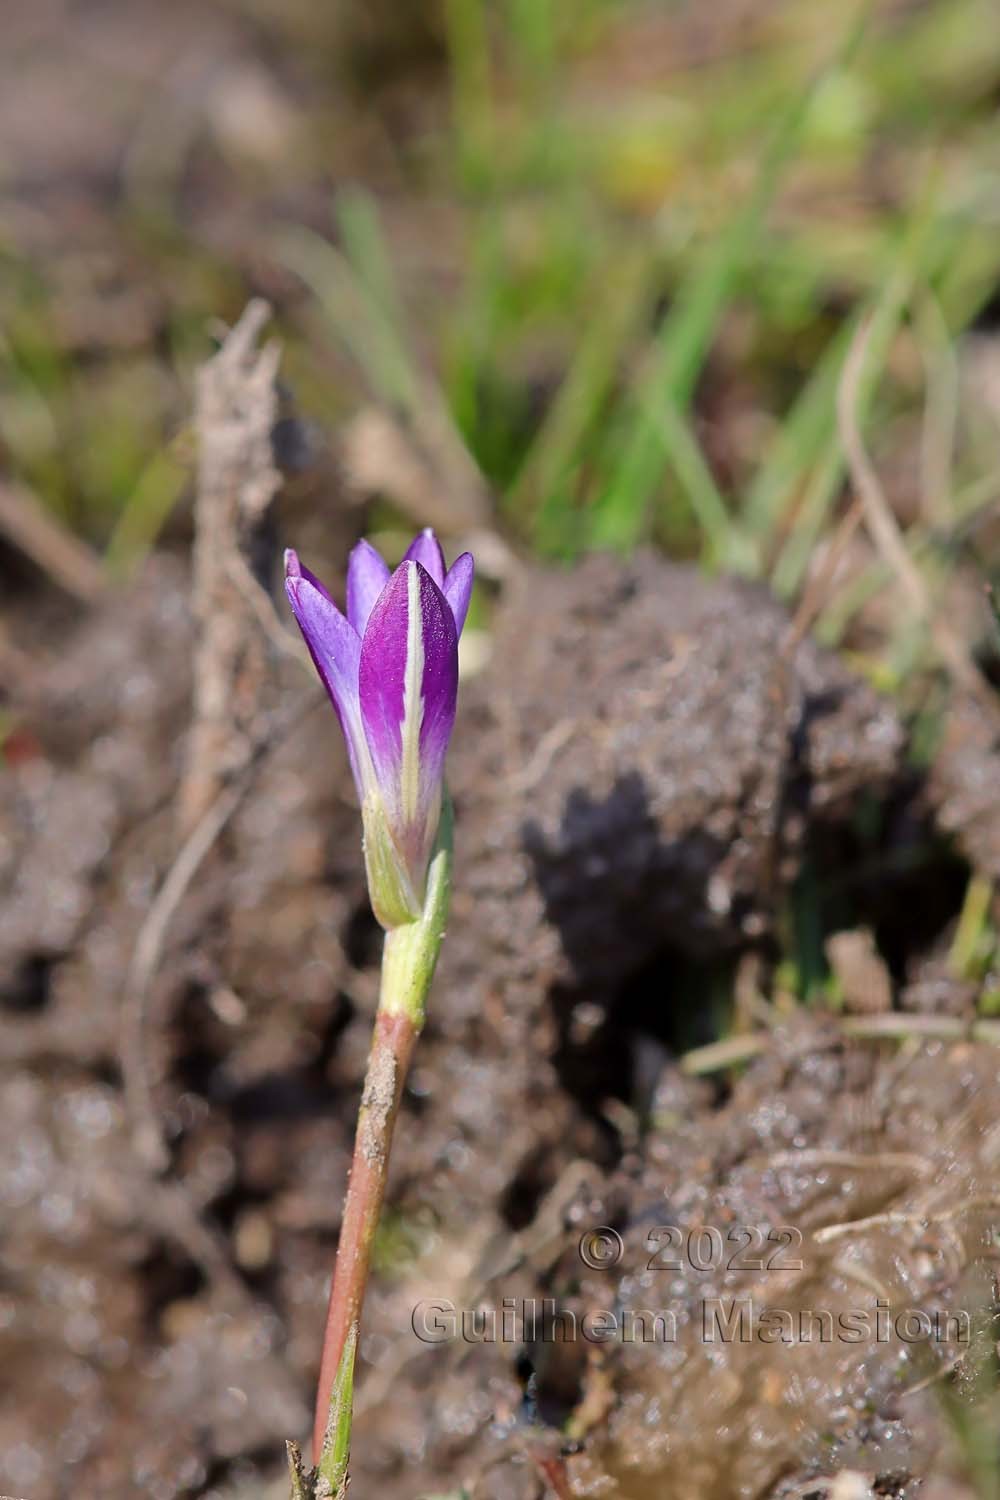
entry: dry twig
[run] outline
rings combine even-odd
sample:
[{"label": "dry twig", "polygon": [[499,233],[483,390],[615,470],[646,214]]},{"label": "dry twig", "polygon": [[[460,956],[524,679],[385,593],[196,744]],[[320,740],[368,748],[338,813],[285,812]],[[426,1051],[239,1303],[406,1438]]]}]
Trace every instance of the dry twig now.
[{"label": "dry twig", "polygon": [[120,1055],[127,1108],[133,1124],[133,1146],[140,1160],[154,1172],[164,1171],[170,1160],[158,1112],[153,1101],[145,1055],[145,1029],[149,991],[158,968],[170,922],[204,860],[245,794],[249,779],[228,786],[208,808],[185,841],[152,902],[140,928],[127,975],[120,1038]]},{"label": "dry twig", "polygon": [[[135,1153],[143,1168],[155,1176],[166,1170],[170,1158],[160,1118],[153,1096],[147,1062],[145,1033],[151,989],[161,962],[172,919],[208,854],[251,788],[262,762],[285,742],[287,735],[322,700],[315,691],[308,691],[292,703],[278,722],[270,724],[256,745],[253,758],[240,777],[226,785],[185,840],[157,892],[139,930],[128,971],[122,1010],[119,1049],[126,1105],[131,1120]],[[177,1224],[190,1252],[192,1243],[205,1244],[196,1212],[192,1207],[189,1214],[167,1224],[168,1229]],[[191,1253],[206,1272],[212,1272],[215,1260],[199,1251]],[[192,1219],[198,1226],[198,1235],[189,1230]]]},{"label": "dry twig", "polygon": [[279,408],[275,384],[280,352],[276,344],[258,349],[258,339],[270,312],[266,302],[252,301],[217,353],[201,370],[197,385],[196,418],[199,452],[195,523],[193,606],[200,633],[194,666],[193,715],[186,769],[179,800],[181,831],[188,835],[214,803],[226,781],[248,763],[253,752],[264,687],[268,679],[266,640],[255,623],[256,595],[247,596],[241,568],[234,577],[234,558],[251,573],[267,514],[282,481],[273,459],[272,435]]},{"label": "dry twig", "polygon": [[913,1228],[923,1229],[930,1225],[949,1225],[962,1214],[977,1209],[995,1209],[1000,1206],[1000,1199],[993,1197],[973,1197],[963,1201],[950,1210],[939,1212],[889,1210],[851,1221],[846,1221],[822,1227],[815,1231],[813,1237],[817,1243],[825,1243],[872,1228],[893,1225],[906,1225]]},{"label": "dry twig", "polygon": [[[267,675],[267,642],[285,649],[276,612],[253,574],[251,558],[280,479],[272,459],[271,434],[276,408],[277,347],[258,352],[256,343],[269,309],[252,302],[215,357],[202,371],[198,386],[198,426],[201,444],[196,525],[194,593],[200,636],[194,671],[194,720],[181,796],[182,844],[141,925],[129,968],[122,1016],[120,1058],[136,1156],[146,1179],[143,1195],[146,1215],[156,1230],[176,1242],[204,1273],[227,1306],[256,1311],[256,1301],[233,1269],[226,1239],[203,1220],[182,1182],[159,1180],[169,1164],[169,1153],[147,1070],[145,1030],[150,997],[173,918],[202,865],[249,790],[261,764],[320,699],[313,688],[295,699],[279,717],[265,713],[261,702]],[[298,1401],[286,1373],[276,1367],[275,1384]]]},{"label": "dry twig", "polygon": [[864,515],[864,510],[859,500],[854,500],[846,510],[824,552],[821,564],[815,576],[808,580],[782,645],[782,655],[786,660],[791,658],[828,602],[837,571]]},{"label": "dry twig", "polygon": [[934,1169],[930,1161],[913,1153],[898,1152],[860,1153],[841,1150],[816,1148],[776,1153],[767,1159],[767,1166],[774,1168],[788,1167],[801,1168],[821,1166],[842,1167],[848,1170],[898,1170],[907,1171],[924,1178],[931,1176]]},{"label": "dry twig", "polygon": [[0,531],[68,593],[84,603],[91,604],[105,588],[106,578],[101,561],[88,545],[65,528],[27,488],[8,479],[0,482]]},{"label": "dry twig", "polygon": [[[892,1012],[873,1015],[829,1017],[832,1034],[842,1039],[881,1041],[939,1040],[949,1042],[985,1042],[1000,1046],[1000,1021],[989,1019],[966,1020],[950,1016]],[[779,1038],[774,1032],[760,1031],[726,1038],[686,1052],[680,1059],[681,1070],[688,1075],[700,1076],[746,1063],[777,1046]],[[815,1046],[815,1036],[806,1036],[799,1042],[800,1049]]]},{"label": "dry twig", "polygon": [[967,650],[949,624],[935,609],[923,577],[907,549],[898,523],[886,498],[876,471],[864,445],[857,419],[857,392],[864,368],[871,325],[869,320],[861,322],[850,347],[837,393],[838,424],[850,476],[863,508],[864,516],[873,541],[883,561],[897,579],[914,616],[928,626],[934,646],[956,684],[981,701],[996,703],[992,691]]}]

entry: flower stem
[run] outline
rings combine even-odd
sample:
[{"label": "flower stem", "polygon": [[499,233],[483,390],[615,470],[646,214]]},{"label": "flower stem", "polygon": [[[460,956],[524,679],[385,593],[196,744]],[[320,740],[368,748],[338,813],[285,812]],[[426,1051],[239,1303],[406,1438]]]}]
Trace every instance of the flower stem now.
[{"label": "flower stem", "polygon": [[393,1129],[415,1044],[423,1024],[426,1000],[444,933],[450,895],[451,865],[451,809],[446,803],[431,867],[422,917],[385,933],[380,996],[360,1107],[351,1168],[329,1302],[317,1394],[313,1441],[314,1464],[321,1462],[337,1375],[350,1386],[352,1371],[343,1369],[344,1352],[351,1337],[356,1340],[378,1222],[385,1194]]},{"label": "flower stem", "polygon": [[378,1221],[385,1193],[392,1133],[402,1090],[419,1031],[407,1014],[390,1014],[379,1008],[369,1057],[328,1310],[317,1396],[313,1443],[314,1462],[319,1463],[334,1383],[350,1329],[359,1323]]}]

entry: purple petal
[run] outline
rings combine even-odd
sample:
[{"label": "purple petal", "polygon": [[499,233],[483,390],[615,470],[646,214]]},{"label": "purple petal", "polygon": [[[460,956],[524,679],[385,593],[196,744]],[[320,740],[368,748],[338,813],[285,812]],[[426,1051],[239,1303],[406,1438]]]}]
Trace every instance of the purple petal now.
[{"label": "purple petal", "polygon": [[414,561],[420,564],[429,574],[439,589],[443,587],[445,574],[444,559],[441,547],[432,529],[427,528],[414,539],[404,556],[403,561]]},{"label": "purple petal", "polygon": [[361,643],[357,633],[337,608],[324,589],[300,563],[296,554],[290,550],[286,555],[286,591],[294,614],[314,663],[338,714],[347,744],[353,772],[361,794],[368,757],[361,723],[358,686]]},{"label": "purple petal", "polygon": [[474,576],[474,561],[471,553],[467,552],[459,556],[448,571],[444,579],[443,592],[452,610],[457,634],[461,635],[469,607]]},{"label": "purple petal", "polygon": [[318,577],[311,572],[300,560],[294,549],[285,549],[284,558],[286,579],[301,577],[311,584],[329,602],[334,603],[328,590]]},{"label": "purple petal", "polygon": [[363,538],[352,549],[348,563],[346,595],[347,617],[359,636],[363,636],[372,608],[390,578],[390,569],[376,549]]},{"label": "purple petal", "polygon": [[444,761],[455,718],[457,687],[457,633],[452,609],[427,570],[417,561],[404,561],[392,576],[372,611],[361,647],[359,678],[361,714],[378,784],[402,851],[414,867],[415,882],[421,883],[440,808]]}]

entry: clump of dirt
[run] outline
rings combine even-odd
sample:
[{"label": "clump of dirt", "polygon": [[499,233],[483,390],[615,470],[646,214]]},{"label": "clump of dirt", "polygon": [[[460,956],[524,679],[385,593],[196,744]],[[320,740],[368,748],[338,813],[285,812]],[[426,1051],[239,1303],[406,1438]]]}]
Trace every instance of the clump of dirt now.
[{"label": "clump of dirt", "polygon": [[[929,1475],[957,1484],[964,1457],[945,1400],[993,1388],[995,1235],[1000,1203],[998,1136],[991,1103],[1000,1065],[994,1048],[964,1044],[897,1055],[843,1042],[830,1024],[804,1019],[775,1033],[771,1049],[736,1085],[722,1109],[710,1109],[703,1086],[671,1069],[663,1079],[658,1116],[641,1146],[612,1173],[570,1171],[500,1274],[450,1294],[449,1303],[480,1312],[465,1328],[441,1321],[440,1283],[423,1328],[449,1328],[448,1345],[422,1351],[427,1389],[495,1386],[513,1347],[532,1374],[532,1402],[547,1420],[570,1423],[569,1492],[582,1497],[767,1496],[825,1494],[830,1475],[847,1470],[863,1479],[859,1492],[916,1496]],[[530,1473],[509,1462],[519,1425],[510,1407],[505,1431],[483,1427],[464,1460],[478,1496],[535,1495]],[[425,1473],[454,1458],[454,1431],[439,1432],[429,1397],[420,1431],[434,1435]],[[504,1308],[523,1341],[503,1343]],[[977,1418],[986,1427],[996,1413],[988,1401]],[[942,1109],[953,1124],[941,1133]]]},{"label": "clump of dirt", "polygon": [[588,986],[616,986],[652,953],[670,941],[690,953],[709,953],[760,936],[771,924],[783,885],[792,879],[806,826],[847,820],[860,793],[881,797],[899,776],[903,731],[890,706],[848,673],[836,658],[808,643],[786,658],[787,616],[762,590],[728,580],[708,582],[692,570],[648,555],[623,563],[596,557],[572,573],[525,572],[496,627],[495,663],[482,696],[491,722],[473,727],[477,754],[459,751],[454,777],[474,819],[485,798],[493,848],[502,837],[522,863],[516,884],[540,895],[544,909],[535,922],[557,932],[561,943],[560,977],[584,976]]},{"label": "clump of dirt", "polygon": [[969,861],[978,869],[995,878],[1000,872],[1000,711],[994,705],[962,696],[946,713],[941,744],[931,772],[931,791],[942,827],[953,834]]},{"label": "clump of dirt", "polygon": [[[589,1102],[631,1088],[633,1057],[620,1054],[629,1029],[676,1038],[670,1019],[686,1009],[677,996],[681,975],[695,965],[695,1028],[710,1029],[707,975],[720,958],[766,940],[796,878],[808,840],[848,828],[864,799],[886,800],[900,781],[904,734],[890,706],[828,654],[807,643],[786,660],[787,616],[763,590],[729,580],[707,581],[694,570],[646,555],[627,563],[597,556],[570,573],[529,568],[512,587],[498,616],[491,669],[465,692],[450,776],[459,816],[454,910],[432,1025],[446,1044],[498,1053],[523,1073],[527,1100],[545,1057],[553,1058],[569,1091]],[[523,1153],[535,1196],[554,1176],[531,1142]],[[480,1089],[473,1083],[466,1104],[475,1134],[494,1129]],[[461,1119],[461,1085],[448,1097]]]},{"label": "clump of dirt", "polygon": [[613,1276],[585,1273],[571,1302],[578,1310],[608,1306],[622,1322],[637,1309],[663,1309],[669,1327],[663,1343],[618,1338],[608,1351],[580,1348],[579,1390],[606,1381],[615,1400],[608,1424],[571,1467],[579,1495],[621,1493],[631,1500],[808,1493],[807,1479],[849,1468],[901,1495],[916,1495],[927,1472],[950,1475],[961,1467],[941,1392],[973,1383],[993,1361],[994,1247],[1000,1204],[997,1129],[991,1102],[1000,1069],[995,1048],[962,1044],[898,1056],[859,1049],[808,1023],[779,1034],[768,1057],[737,1083],[724,1109],[712,1115],[671,1113],[649,1137],[641,1166],[629,1179],[621,1225],[627,1253]]},{"label": "clump of dirt", "polygon": [[[4,756],[0,874],[6,909],[0,944],[4,1002],[20,1015],[16,1032],[23,1044],[94,1059],[97,1033],[106,1052],[114,1049],[115,1009],[107,1010],[117,968],[99,963],[84,1006],[76,995],[59,995],[55,968],[80,945],[94,922],[98,893],[128,842],[165,806],[176,788],[189,695],[189,661],[193,638],[184,570],[167,557],[152,561],[139,589],[113,596],[92,616],[56,628],[50,645],[35,650],[23,672],[17,722]],[[158,849],[144,871],[139,849],[127,873],[133,888],[125,942],[149,897]],[[99,916],[112,923],[117,902],[111,899]]]},{"label": "clump of dirt", "polygon": [[[443,1349],[419,1341],[410,1322],[417,1299],[560,1294],[578,1308],[652,1294],[631,1258],[614,1277],[585,1271],[574,1249],[588,1224],[617,1223],[632,1258],[655,1223],[796,1224],[804,1233],[889,1207],[920,1215],[926,1190],[965,1236],[962,1201],[988,1196],[993,1157],[984,1111],[998,1056],[985,1046],[880,1056],[817,1025],[782,1031],[732,1096],[670,1063],[680,968],[703,980],[719,955],[763,954],[815,848],[851,857],[859,807],[906,797],[903,731],[892,710],[830,655],[807,643],[785,660],[786,616],[762,592],[648,558],[592,560],[574,573],[525,569],[501,603],[491,666],[465,687],[451,770],[459,820],[456,899],[429,1020],[400,1119],[387,1216],[362,1344],[354,1474],[358,1491],[407,1498],[468,1482],[478,1498],[540,1493],[535,1408],[550,1423],[572,1414],[586,1449],[570,1463],[577,1494],[666,1494],[664,1472],[702,1472],[706,1493],[764,1494],[787,1474],[843,1462],[861,1430],[855,1398],[867,1389],[880,1423],[901,1389],[888,1351],[829,1349],[802,1376],[791,1419],[762,1352],[700,1346],[693,1311],[707,1284],[686,1273],[668,1279],[681,1337],[663,1348],[534,1350],[512,1343]],[[173,915],[149,998],[141,1076],[122,1040],[135,938],[177,847],[175,799],[188,726],[192,630],[183,568],[158,558],[138,586],[44,648],[36,642],[4,769],[4,883],[18,894],[4,939],[4,1304],[6,1411],[0,1431],[0,1483],[35,1500],[78,1494],[219,1497],[223,1486],[273,1475],[282,1437],[301,1435],[319,1354],[318,1337],[375,997],[379,937],[362,889],[357,811],[336,724],[317,691],[290,734],[282,721],[308,681],[290,658],[275,659],[275,732],[250,789]],[[924,1262],[904,1275],[910,1221],[858,1239],[860,1276],[927,1306],[950,1305],[959,1280]],[[840,1246],[809,1245],[802,1276],[779,1282],[788,1298],[845,1305],[859,1289]],[[153,1111],[171,1155],[162,1174],[138,1151],[145,1107]],[[913,1473],[930,1461],[902,1443]]]}]

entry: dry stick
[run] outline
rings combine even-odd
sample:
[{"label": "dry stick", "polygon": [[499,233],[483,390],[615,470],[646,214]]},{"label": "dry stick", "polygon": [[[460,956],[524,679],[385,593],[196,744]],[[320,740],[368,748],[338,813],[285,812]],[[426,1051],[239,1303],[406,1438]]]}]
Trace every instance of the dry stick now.
[{"label": "dry stick", "polygon": [[[288,734],[323,700],[311,690],[297,698],[276,723],[271,724],[258,742],[253,758],[241,776],[223,789],[185,840],[151,904],[140,927],[127,974],[121,1017],[119,1052],[126,1106],[131,1119],[135,1152],[143,1167],[157,1175],[169,1165],[169,1154],[148,1075],[145,1032],[150,991],[160,965],[170,923],[203,862],[250,789],[262,763],[284,743]],[[193,1257],[201,1264],[206,1258],[201,1251]],[[205,1244],[201,1235],[196,1236],[199,1245]],[[193,1208],[189,1214],[198,1220]]]},{"label": "dry stick", "polygon": [[0,619],[0,679],[4,692],[14,695],[20,703],[31,701],[37,692],[38,676],[36,660],[32,655],[11,641],[9,627]]},{"label": "dry stick", "polygon": [[63,590],[85,603],[92,603],[104,590],[107,580],[101,561],[88,545],[66,529],[24,485],[3,479],[0,483],[0,530],[58,584]]},{"label": "dry stick", "polygon": [[962,1214],[979,1209],[994,1209],[1000,1206],[1000,1200],[995,1196],[974,1196],[964,1200],[949,1210],[934,1212],[887,1210],[860,1219],[823,1226],[814,1231],[813,1237],[817,1243],[826,1243],[850,1234],[876,1227],[883,1227],[887,1225],[905,1225],[921,1228],[931,1224],[947,1226]]},{"label": "dry stick", "polygon": [[[937,1040],[950,1042],[979,1041],[1000,1046],[1000,1020],[975,1020],[967,1022],[955,1017],[918,1015],[895,1012],[871,1016],[846,1017],[835,1023],[840,1038],[873,1041]],[[700,1076],[749,1062],[775,1046],[774,1033],[755,1032],[744,1036],[732,1037],[688,1051],[680,1059],[681,1070],[688,1075]],[[814,1046],[815,1038],[810,1037],[807,1045]]]},{"label": "dry stick", "polygon": [[245,777],[220,793],[189,834],[151,904],[139,931],[128,971],[121,1019],[120,1054],[127,1110],[133,1122],[133,1146],[141,1162],[158,1174],[168,1166],[169,1156],[159,1116],[154,1103],[145,1060],[145,1026],[150,988],[160,961],[169,924],[197,872],[245,794],[250,780]]},{"label": "dry stick", "polygon": [[457,433],[437,425],[437,440],[422,441],[434,425],[430,418],[421,414],[409,422],[376,406],[363,410],[347,428],[342,441],[342,460],[349,485],[360,495],[387,495],[398,509],[422,526],[429,523],[444,534],[462,538],[464,547],[475,553],[477,574],[501,582],[519,569],[518,559],[490,521],[492,510],[486,483]]},{"label": "dry stick", "polygon": [[273,599],[254,574],[242,554],[233,552],[226,561],[226,569],[232,582],[244,592],[245,599],[262,631],[278,653],[296,661],[311,673],[311,662],[307,651],[299,639],[295,637],[284,627],[276,609]]},{"label": "dry stick", "polygon": [[258,351],[257,342],[270,311],[266,303],[253,300],[198,376],[196,426],[200,443],[192,599],[200,633],[194,662],[193,715],[186,766],[178,796],[183,844],[141,927],[128,973],[122,1031],[121,1056],[127,1104],[133,1121],[137,1155],[156,1174],[167,1168],[169,1156],[145,1068],[145,1021],[149,994],[170,920],[198,870],[248,788],[247,769],[253,767],[271,730],[260,711],[266,672],[265,639],[277,642],[282,634],[274,611],[245,560],[281,481],[273,462],[272,432],[277,410],[276,379],[278,351],[274,346]]},{"label": "dry stick", "polygon": [[[885,1016],[848,1016],[836,1024],[841,1037],[859,1041],[909,1041],[912,1037],[922,1041],[984,1041],[1000,1048],[1000,1023],[987,1020],[964,1022],[956,1016],[907,1016],[899,1010]],[[747,1037],[728,1037],[723,1041],[713,1041],[705,1047],[695,1047],[681,1057],[681,1071],[695,1077],[708,1073],[721,1073],[722,1068],[735,1068],[771,1050],[775,1043],[774,1032],[753,1032]]]},{"label": "dry stick", "polygon": [[190,833],[234,773],[245,767],[253,753],[261,704],[269,677],[264,633],[256,628],[259,601],[255,592],[248,595],[234,559],[246,565],[281,481],[273,456],[272,434],[278,413],[276,378],[280,351],[275,344],[258,349],[258,340],[271,310],[260,300],[250,302],[214,357],[203,366],[197,380],[196,425],[199,449],[192,595],[198,630],[194,667],[192,722],[185,771],[178,801],[182,834]]},{"label": "dry stick", "polygon": [[898,1012],[862,1017],[846,1017],[839,1023],[844,1036],[870,1040],[882,1038],[893,1040],[905,1040],[911,1038],[953,1041],[981,1041],[1000,1046],[1000,1021],[988,1019],[977,1019],[966,1021],[956,1017],[928,1015],[914,1015]]},{"label": "dry stick", "polygon": [[[127,1110],[131,1116],[135,1155],[146,1176],[142,1197],[146,1219],[165,1237],[175,1242],[200,1270],[230,1308],[258,1314],[258,1303],[233,1268],[227,1240],[202,1219],[183,1182],[160,1180],[169,1162],[169,1154],[149,1081],[145,1053],[145,1028],[150,990],[160,964],[172,918],[211,849],[249,791],[262,764],[322,699],[313,691],[297,699],[282,718],[258,743],[253,759],[241,776],[223,789],[185,841],[162,884],[139,931],[129,970],[123,1006],[119,1055]],[[275,1360],[274,1383],[290,1402],[298,1400],[298,1393],[283,1364]]]},{"label": "dry stick", "polygon": [[[146,1213],[159,1230],[182,1247],[233,1307],[256,1310],[256,1302],[233,1269],[226,1239],[204,1222],[183,1183],[158,1180],[169,1164],[169,1153],[147,1073],[145,1028],[150,994],[162,957],[170,923],[204,861],[249,790],[260,765],[320,699],[314,690],[300,696],[276,719],[263,713],[261,700],[268,677],[264,639],[279,645],[280,624],[262,589],[246,587],[250,571],[246,561],[280,481],[273,462],[271,436],[276,409],[277,348],[257,349],[257,339],[270,311],[263,302],[252,302],[199,377],[197,422],[200,445],[193,594],[200,630],[194,670],[194,710],[187,765],[179,796],[182,844],[140,928],[128,972],[121,1027],[120,1058],[136,1156],[146,1175]],[[279,1365],[274,1381],[293,1394],[287,1374]]]},{"label": "dry stick", "polygon": [[838,525],[828,546],[818,572],[808,581],[782,644],[782,657],[787,660],[792,657],[826,604],[840,563],[864,515],[863,507],[859,499],[855,499],[848,508]]},{"label": "dry stick", "polygon": [[871,1154],[832,1149],[814,1148],[804,1148],[800,1150],[779,1152],[768,1157],[768,1167],[786,1167],[830,1166],[861,1170],[902,1170],[911,1172],[918,1176],[927,1177],[933,1173],[933,1167],[930,1161],[913,1153],[887,1151]]},{"label": "dry stick", "polygon": [[914,614],[928,624],[935,647],[955,682],[980,700],[995,702],[991,688],[948,623],[935,611],[925,582],[908,551],[897,521],[885,496],[877,474],[864,446],[857,420],[858,389],[864,366],[871,329],[870,317],[860,324],[850,347],[837,393],[838,425],[850,476],[862,504],[869,531],[883,561],[897,578]]},{"label": "dry stick", "polygon": [[343,461],[350,484],[362,494],[388,493],[399,509],[423,525],[430,523],[444,534],[461,534],[489,529],[491,508],[486,482],[464,444],[451,425],[434,421],[431,413],[422,407],[414,422],[378,407],[364,408],[346,429],[343,441]]}]

